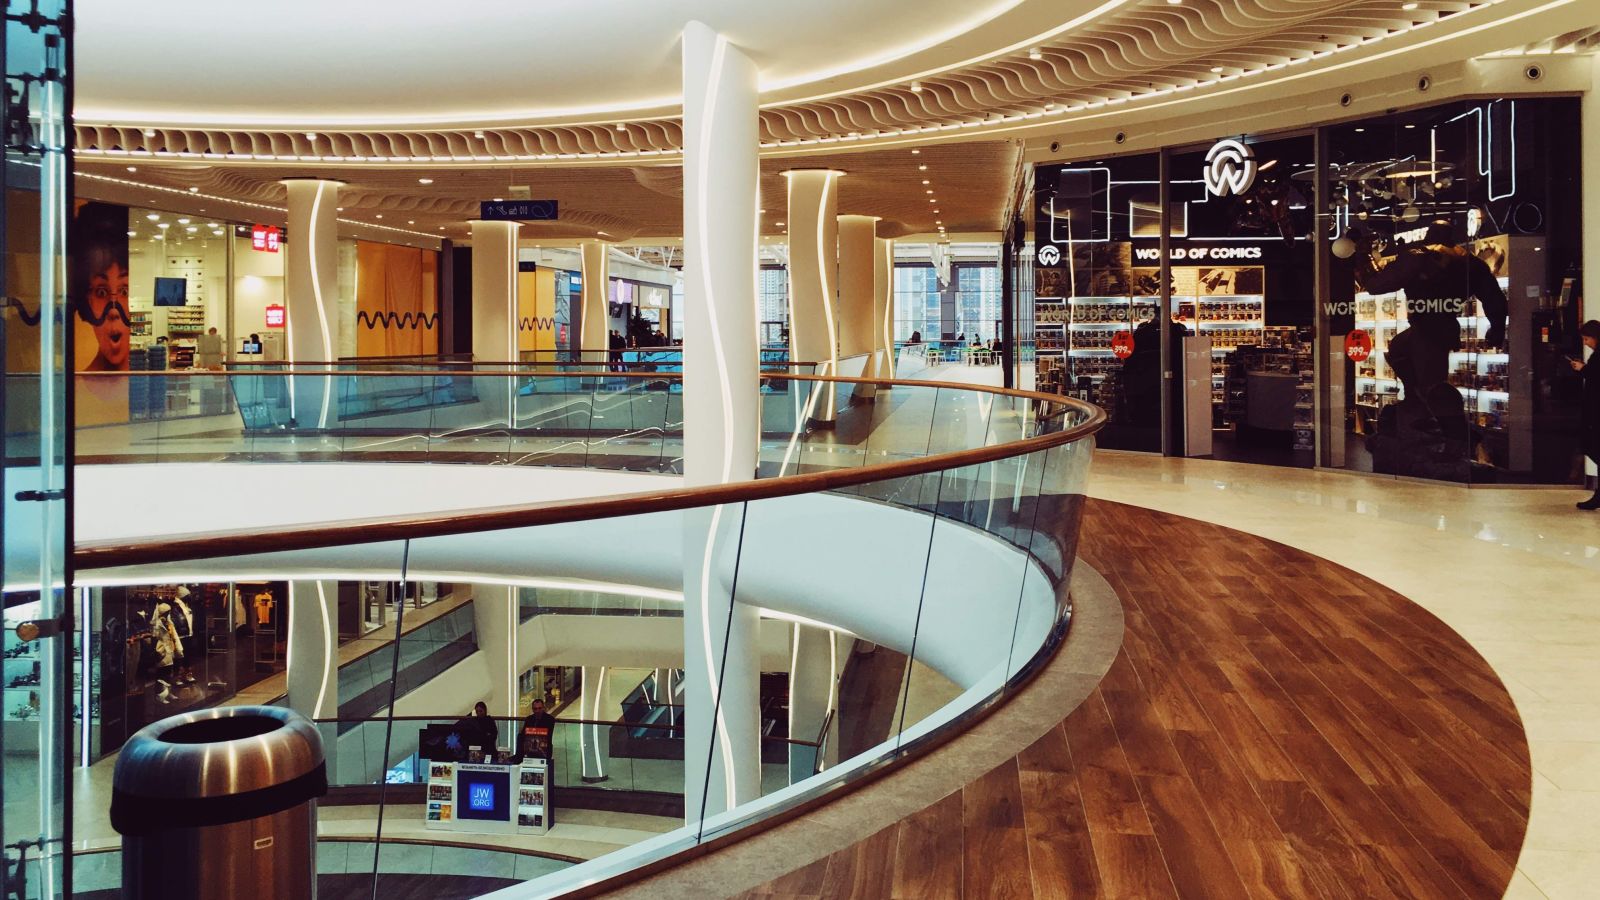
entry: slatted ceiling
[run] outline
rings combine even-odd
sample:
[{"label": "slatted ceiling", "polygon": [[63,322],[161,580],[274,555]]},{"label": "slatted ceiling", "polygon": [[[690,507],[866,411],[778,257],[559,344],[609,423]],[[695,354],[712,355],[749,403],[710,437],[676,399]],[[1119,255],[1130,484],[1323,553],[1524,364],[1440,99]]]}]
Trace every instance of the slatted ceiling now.
[{"label": "slatted ceiling", "polygon": [[[916,129],[1042,112],[1048,104],[1081,104],[1123,99],[1146,92],[1211,81],[1213,65],[1232,72],[1303,59],[1388,34],[1417,22],[1438,20],[1481,5],[1481,0],[1422,0],[1416,10],[1401,10],[1403,0],[1188,0],[1177,7],[1162,0],[1132,0],[1105,16],[1039,47],[1041,59],[1030,59],[1026,50],[923,79],[918,93],[903,84],[762,110],[759,135],[769,148],[826,138],[846,139],[853,131],[864,139]],[[402,131],[322,132],[314,140],[297,130],[160,128],[148,139],[138,127],[78,124],[75,141],[81,150],[149,151],[212,157],[324,157],[448,161],[452,158],[513,157],[525,163],[618,154],[675,155],[682,146],[682,125],[676,118],[628,122],[622,132],[606,123],[472,129],[410,129]],[[1596,46],[1595,32],[1583,32],[1542,43],[1531,52],[1559,52]]]},{"label": "slatted ceiling", "polygon": [[[440,169],[436,166],[384,167],[331,167],[314,163],[237,166],[139,160],[139,173],[128,175],[123,164],[83,159],[77,164],[82,171],[181,190],[197,186],[202,194],[280,206],[286,201],[282,178],[317,176],[345,181],[339,195],[342,218],[370,223],[382,212],[385,224],[456,239],[467,238],[467,221],[477,216],[479,201],[511,196],[510,185],[527,185],[533,196],[560,200],[560,221],[526,223],[521,234],[532,239],[589,238],[604,230],[614,240],[680,235],[683,184],[681,167],[673,165]],[[1019,147],[1011,141],[994,141],[929,146],[916,155],[905,149],[839,153],[762,161],[762,233],[777,236],[786,217],[786,184],[781,173],[790,168],[832,168],[848,173],[840,180],[839,213],[880,216],[879,233],[887,238],[936,231],[939,218],[951,232],[999,231],[1007,199],[1012,193]],[[934,188],[938,204],[927,204],[926,187]]]}]

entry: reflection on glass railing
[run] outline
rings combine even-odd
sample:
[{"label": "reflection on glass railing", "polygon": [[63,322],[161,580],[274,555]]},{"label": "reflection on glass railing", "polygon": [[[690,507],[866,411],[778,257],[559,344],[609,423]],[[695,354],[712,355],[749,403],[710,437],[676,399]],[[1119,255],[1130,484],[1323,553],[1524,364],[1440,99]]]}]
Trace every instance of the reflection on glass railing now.
[{"label": "reflection on glass railing", "polygon": [[[518,673],[546,653],[652,652],[659,659],[637,665],[670,665],[667,690],[634,690],[639,681],[606,688],[605,668],[596,662],[533,752],[547,755],[556,837],[561,837],[560,804],[598,795],[665,808],[675,827],[610,855],[542,876],[539,892],[618,875],[809,802],[908,754],[1017,689],[1061,640],[1071,616],[1068,594],[1091,452],[1094,410],[1075,402],[964,386],[893,385],[866,398],[855,381],[768,378],[762,408],[761,476],[822,476],[759,486],[720,506],[685,500],[671,508],[600,519],[591,510],[520,527],[472,522],[375,540],[360,528],[317,539],[312,550],[262,552],[258,565],[358,566],[370,579],[471,581],[472,572],[499,567],[491,581],[521,583],[505,613],[507,633],[476,634],[469,605],[369,656],[368,672],[340,673],[337,715],[319,719],[333,784],[412,817],[442,732],[474,728],[478,746],[522,753],[529,724],[513,717],[465,723],[460,719],[479,698],[514,709]],[[418,379],[474,378],[470,399],[385,412],[377,418],[406,424],[385,435],[372,427],[372,391],[349,419],[329,384],[363,375],[272,375],[284,388],[272,403],[291,405],[295,427],[235,434],[246,458],[385,459],[395,446],[452,459],[628,468],[681,455],[681,408],[649,379],[581,376],[597,383],[575,392],[539,376],[429,375]],[[544,644],[562,627],[580,628],[604,650]],[[447,671],[479,671],[478,681],[442,679],[428,661],[458,652]],[[128,448],[163,444],[160,431],[126,437]],[[648,643],[670,634],[672,654]],[[353,708],[355,698],[369,696],[382,705]]]}]

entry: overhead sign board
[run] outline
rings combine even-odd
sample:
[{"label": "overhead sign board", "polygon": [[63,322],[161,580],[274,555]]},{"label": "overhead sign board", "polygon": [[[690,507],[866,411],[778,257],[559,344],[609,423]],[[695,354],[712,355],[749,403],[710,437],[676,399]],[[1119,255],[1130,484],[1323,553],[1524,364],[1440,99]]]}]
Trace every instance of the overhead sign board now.
[{"label": "overhead sign board", "polygon": [[548,221],[558,219],[558,200],[514,200],[484,201],[480,202],[480,220],[522,221]]}]

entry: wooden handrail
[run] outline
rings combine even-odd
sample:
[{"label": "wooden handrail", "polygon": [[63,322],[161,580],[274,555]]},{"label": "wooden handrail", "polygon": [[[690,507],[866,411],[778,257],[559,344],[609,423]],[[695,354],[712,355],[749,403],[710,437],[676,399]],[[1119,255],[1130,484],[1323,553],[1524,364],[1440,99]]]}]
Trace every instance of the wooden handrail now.
[{"label": "wooden handrail", "polygon": [[[384,542],[547,525],[753,501],[823,491],[981,464],[1064,445],[1093,435],[1105,424],[1106,414],[1100,408],[1074,398],[1014,389],[923,381],[892,381],[824,376],[786,375],[778,379],[835,384],[865,384],[975,391],[1075,409],[1085,414],[1085,421],[1061,431],[1005,443],[871,465],[712,485],[593,498],[484,508],[461,512],[372,518],[329,523],[170,536],[148,541],[101,541],[76,544],[71,557],[76,571]],[[679,373],[614,373],[613,377],[670,378]]]}]

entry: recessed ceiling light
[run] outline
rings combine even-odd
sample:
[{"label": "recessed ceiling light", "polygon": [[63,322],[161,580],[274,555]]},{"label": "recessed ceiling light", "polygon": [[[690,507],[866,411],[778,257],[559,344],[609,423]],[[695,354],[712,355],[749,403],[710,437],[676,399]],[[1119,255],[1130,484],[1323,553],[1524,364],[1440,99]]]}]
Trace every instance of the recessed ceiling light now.
[{"label": "recessed ceiling light", "polygon": [[160,219],[160,215],[157,213],[150,213],[145,217],[151,221],[157,221]]},{"label": "recessed ceiling light", "polygon": [[913,81],[910,86],[910,90],[915,93],[920,93],[924,89],[920,81]]},{"label": "recessed ceiling light", "polygon": [[911,152],[914,155],[920,155],[921,151],[920,149],[912,149]]},{"label": "recessed ceiling light", "polygon": [[940,220],[936,220],[936,224],[942,224],[942,219]]},{"label": "recessed ceiling light", "polygon": [[928,202],[931,203],[937,203],[936,199],[932,198],[929,198]]},{"label": "recessed ceiling light", "polygon": [[198,193],[200,189],[196,186],[192,186],[187,189],[191,193]]},{"label": "recessed ceiling light", "polygon": [[1407,11],[1411,11],[1416,9],[1419,7],[1419,3],[1415,2],[1407,2],[1402,4],[1401,9]]},{"label": "recessed ceiling light", "polygon": [[622,123],[617,123],[615,126],[615,130],[619,132],[623,132],[627,131],[626,125]]},{"label": "recessed ceiling light", "polygon": [[137,238],[137,232],[132,230],[127,231],[127,236],[131,238]]},{"label": "recessed ceiling light", "polygon": [[1223,72],[1223,67],[1219,66],[1212,66],[1210,71],[1215,74],[1219,74]]},{"label": "recessed ceiling light", "polygon": [[158,228],[165,230],[170,228],[170,223],[161,222],[163,223],[158,223]]},{"label": "recessed ceiling light", "polygon": [[1043,55],[1041,50],[1036,47],[1029,50],[1028,55],[1031,60],[1041,60]]},{"label": "recessed ceiling light", "polygon": [[1366,129],[1363,127],[1356,127],[1354,130],[1359,133],[1364,132]]},{"label": "recessed ceiling light", "polygon": [[1184,0],[1166,0],[1171,5],[1181,5]]},{"label": "recessed ceiling light", "polygon": [[383,218],[383,214],[380,213],[375,216],[378,220]]},{"label": "recessed ceiling light", "polygon": [[926,171],[928,167],[926,164],[922,164],[917,168],[921,171]]},{"label": "recessed ceiling light", "polygon": [[156,131],[153,129],[143,129],[143,136],[148,138],[156,136]]},{"label": "recessed ceiling light", "polygon": [[1415,129],[1417,126],[1414,124],[1406,124],[1404,127],[1407,129]]},{"label": "recessed ceiling light", "polygon": [[137,171],[137,166],[128,166],[127,171],[131,173]]},{"label": "recessed ceiling light", "polygon": [[474,138],[481,139],[485,138],[485,133],[480,130],[475,130],[473,133]]},{"label": "recessed ceiling light", "polygon": [[419,184],[427,185],[433,183],[433,179],[424,177],[418,179]]},{"label": "recessed ceiling light", "polygon": [[415,225],[415,220],[408,220],[408,224]]},{"label": "recessed ceiling light", "polygon": [[493,202],[503,202],[503,198],[498,197],[494,197],[496,198],[493,198]]},{"label": "recessed ceiling light", "polygon": [[344,207],[336,207],[336,211],[340,212],[344,211]]},{"label": "recessed ceiling light", "polygon": [[319,135],[315,132],[306,132],[305,137],[309,140],[313,141],[317,140]]},{"label": "recessed ceiling light", "polygon": [[191,226],[186,227],[186,232],[191,233],[196,233],[198,230],[198,226]]},{"label": "recessed ceiling light", "polygon": [[935,214],[939,214],[940,210],[936,207],[932,212]]},{"label": "recessed ceiling light", "polygon": [[179,218],[177,223],[184,225],[188,225],[192,221],[188,218]]},{"label": "recessed ceiling light", "polygon": [[[924,192],[928,194],[929,194],[933,193],[932,189],[928,189]],[[928,183],[925,180],[924,184]]]},{"label": "recessed ceiling light", "polygon": [[927,185],[931,183],[929,179],[923,179],[922,182],[923,185]]}]

